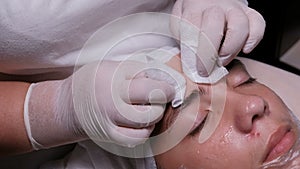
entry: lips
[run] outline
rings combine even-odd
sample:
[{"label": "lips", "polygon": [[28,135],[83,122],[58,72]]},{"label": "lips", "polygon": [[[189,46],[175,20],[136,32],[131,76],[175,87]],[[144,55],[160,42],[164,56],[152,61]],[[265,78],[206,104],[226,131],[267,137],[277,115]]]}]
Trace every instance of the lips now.
[{"label": "lips", "polygon": [[270,138],[268,144],[267,152],[268,152],[264,162],[268,162],[277,158],[282,155],[286,153],[291,149],[294,144],[296,140],[296,136],[292,129],[288,126],[284,126],[279,128],[278,129],[278,130],[273,133]]}]

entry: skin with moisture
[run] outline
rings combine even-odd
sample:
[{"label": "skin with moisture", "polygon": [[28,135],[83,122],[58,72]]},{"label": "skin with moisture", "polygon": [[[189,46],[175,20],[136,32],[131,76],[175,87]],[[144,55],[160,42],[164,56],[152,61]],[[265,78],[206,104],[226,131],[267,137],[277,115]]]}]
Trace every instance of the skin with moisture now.
[{"label": "skin with moisture", "polygon": [[[295,144],[298,137],[298,129],[293,117],[292,117],[288,108],[283,102],[271,89],[252,78],[241,63],[237,62],[231,65],[229,76],[228,74],[226,78],[227,89],[226,90],[226,99],[224,111],[221,119],[216,129],[210,138],[203,143],[199,143],[199,135],[206,130],[203,124],[208,113],[214,113],[208,111],[211,100],[210,91],[212,88],[208,85],[198,84],[197,87],[203,90],[201,94],[201,102],[198,110],[198,114],[203,120],[197,124],[198,126],[175,147],[164,153],[155,157],[158,166],[162,168],[175,168],[184,167],[190,169],[197,169],[202,168],[207,169],[230,168],[241,168],[248,169],[259,168],[265,163],[285,154]],[[161,132],[165,130],[169,127],[176,117],[178,112],[176,109],[169,108],[167,111],[161,124]]]}]

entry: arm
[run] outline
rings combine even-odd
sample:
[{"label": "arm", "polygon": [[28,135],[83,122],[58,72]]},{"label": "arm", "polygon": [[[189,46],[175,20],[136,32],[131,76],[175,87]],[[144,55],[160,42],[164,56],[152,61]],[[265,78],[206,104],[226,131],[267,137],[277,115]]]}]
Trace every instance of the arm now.
[{"label": "arm", "polygon": [[[0,155],[6,155],[10,153],[19,153],[33,150],[43,149],[76,142],[87,139],[89,135],[97,141],[111,142],[126,146],[134,146],[144,141],[151,133],[155,123],[161,118],[164,110],[165,104],[173,99],[175,94],[173,86],[177,88],[179,84],[167,83],[160,80],[156,80],[146,77],[134,78],[135,73],[148,68],[147,65],[139,62],[107,62],[102,63],[98,68],[98,64],[89,64],[84,66],[67,79],[52,81],[46,81],[32,84],[16,82],[2,82],[1,91],[6,91],[1,93],[3,113],[1,118],[4,122],[0,125],[1,135],[0,148],[8,148],[5,152],[1,151]],[[161,75],[163,80],[170,74],[177,78],[180,74],[175,71],[164,67],[169,74]],[[160,91],[159,94],[151,91]],[[13,132],[9,129],[16,129]]]},{"label": "arm", "polygon": [[[73,127],[72,129],[68,128],[68,124],[73,124],[71,113],[64,114],[60,111],[56,111],[55,102],[60,91],[61,87],[63,81],[46,81],[34,85],[22,82],[0,82],[0,136],[0,156],[12,154],[25,153],[37,148],[32,147],[32,138],[37,139],[46,146],[38,148],[47,148],[74,142],[78,141],[83,139],[85,135],[79,134],[74,134]],[[29,87],[31,87],[31,94],[28,106],[31,112],[27,114],[29,122],[26,127],[24,116],[24,108],[25,100]],[[28,135],[28,127],[30,131],[30,135]]]},{"label": "arm", "polygon": [[27,152],[31,150],[31,146],[29,140],[28,140],[24,122],[23,113],[23,109],[24,101],[29,84],[21,82],[0,82],[0,140],[0,156],[8,153],[12,153]]}]

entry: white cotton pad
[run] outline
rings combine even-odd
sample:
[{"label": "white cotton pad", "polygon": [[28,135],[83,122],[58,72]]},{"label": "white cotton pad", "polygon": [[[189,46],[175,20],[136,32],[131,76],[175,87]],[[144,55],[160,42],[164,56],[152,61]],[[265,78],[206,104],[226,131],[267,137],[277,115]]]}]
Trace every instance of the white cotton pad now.
[{"label": "white cotton pad", "polygon": [[[153,70],[147,72],[149,76],[150,77],[156,80],[162,80],[166,81],[170,85],[174,86],[175,90],[175,96],[173,100],[172,101],[172,107],[176,107],[182,104],[183,101],[186,88],[186,82],[183,76],[177,76],[170,74],[166,76],[164,73],[167,73],[165,72]],[[165,47],[158,49],[151,52],[147,54],[148,59],[149,57],[155,59],[152,61],[154,65],[156,62],[160,62],[165,63],[167,62],[179,52],[178,48]],[[168,73],[172,72],[173,71],[168,71]]]},{"label": "white cotton pad", "polygon": [[[184,30],[181,34],[181,40],[180,44],[181,50],[181,56],[183,72],[188,76],[191,81],[198,83],[203,83],[210,84],[215,83],[223,77],[229,73],[224,66],[223,68],[221,61],[219,59],[218,53],[214,46],[206,35],[197,28],[190,24],[191,23],[183,22],[181,24],[181,29]],[[205,69],[209,76],[205,77],[200,75],[199,74],[197,67],[200,67],[200,63],[202,65],[200,69]],[[197,53],[201,53],[201,57],[197,57]]]}]

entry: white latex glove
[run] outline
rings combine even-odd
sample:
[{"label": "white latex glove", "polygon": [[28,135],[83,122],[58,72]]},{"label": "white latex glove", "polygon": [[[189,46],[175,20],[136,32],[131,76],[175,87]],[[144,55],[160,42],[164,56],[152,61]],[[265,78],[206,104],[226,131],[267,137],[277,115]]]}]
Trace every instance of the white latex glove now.
[{"label": "white latex glove", "polygon": [[[162,117],[166,103],[174,99],[175,92],[178,88],[185,87],[185,83],[177,84],[183,77],[176,71],[162,64],[148,64],[132,61],[114,62],[116,61],[105,61],[100,64],[94,63],[83,66],[70,77],[63,81],[46,82],[35,84],[30,87],[30,92],[27,96],[28,104],[25,114],[28,120],[27,125],[27,131],[34,148],[37,149],[56,146],[68,142],[77,141],[88,137],[97,142],[112,142],[121,145],[131,147],[144,142],[149,136],[154,128],[155,123],[159,121]],[[153,78],[157,80],[150,79],[154,75],[153,71],[161,75]],[[44,106],[37,106],[42,104]]]},{"label": "white latex glove", "polygon": [[[220,61],[219,66],[226,65],[242,50],[245,54],[251,52],[261,40],[264,34],[265,26],[265,22],[262,16],[256,11],[248,7],[246,1],[242,2],[238,0],[177,0],[173,8],[172,14],[179,17],[179,21],[175,19],[171,20],[171,30],[174,35],[182,41],[190,42],[195,40],[196,44],[191,44],[187,48],[181,49],[181,57],[186,61],[184,62],[194,60],[190,57],[198,57],[196,62],[192,65],[188,63],[191,68],[198,71],[197,74],[203,77],[206,77],[210,75],[214,69],[214,65],[206,63],[205,58],[207,53],[204,52],[208,46],[201,44],[201,37],[206,36],[217,52]],[[201,33],[196,34],[188,28],[190,26],[183,25],[184,20],[186,20],[196,27]],[[187,51],[191,47],[194,52]],[[199,61],[199,58],[203,59],[204,61]],[[197,81],[196,79],[192,79],[193,81]],[[206,60],[210,60],[211,57]]]}]

